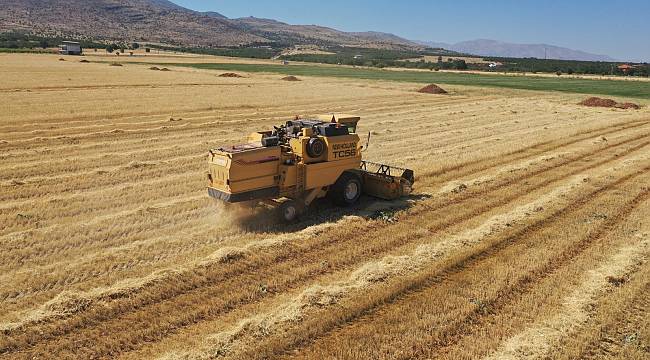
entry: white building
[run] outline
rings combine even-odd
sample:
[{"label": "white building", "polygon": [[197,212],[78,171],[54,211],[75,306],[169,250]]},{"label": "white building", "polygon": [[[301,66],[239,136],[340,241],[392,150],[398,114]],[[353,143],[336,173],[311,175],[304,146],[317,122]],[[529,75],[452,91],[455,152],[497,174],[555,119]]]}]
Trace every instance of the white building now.
[{"label": "white building", "polygon": [[59,45],[59,53],[63,55],[81,55],[82,51],[81,44],[78,42],[67,41],[63,41],[61,45]]}]

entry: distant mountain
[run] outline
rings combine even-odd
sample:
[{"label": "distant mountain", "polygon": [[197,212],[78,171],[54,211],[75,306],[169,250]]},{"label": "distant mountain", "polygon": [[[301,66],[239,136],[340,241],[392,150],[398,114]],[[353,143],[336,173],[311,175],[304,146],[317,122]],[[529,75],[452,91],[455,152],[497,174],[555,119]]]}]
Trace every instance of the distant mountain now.
[{"label": "distant mountain", "polygon": [[218,44],[224,46],[231,46],[266,40],[243,30],[226,19],[204,14],[186,9],[166,0],[3,0],[0,9],[0,30],[24,30],[44,35],[54,35],[78,38],[89,38],[116,41],[144,41],[182,45],[205,45]]},{"label": "distant mountain", "polygon": [[354,36],[366,39],[370,41],[390,43],[406,45],[407,46],[411,46],[417,43],[398,36],[393,34],[381,32],[371,31],[365,32],[356,32],[348,33]]},{"label": "distant mountain", "polygon": [[359,33],[345,32],[330,28],[316,25],[290,25],[276,20],[252,17],[232,19],[230,21],[244,29],[249,33],[280,43],[295,44],[336,45],[381,48],[418,48],[423,46],[391,34],[387,34],[374,32],[365,32]]},{"label": "distant mountain", "polygon": [[176,45],[197,46],[231,46],[266,43],[278,43],[284,45],[331,45],[397,49],[406,48],[411,49],[422,48],[422,45],[388,34],[372,32],[362,33],[350,33],[315,25],[292,25],[269,19],[250,18],[230,19],[217,12],[199,12],[187,9],[167,0],[3,0],[0,9],[0,31],[15,30],[24,30],[38,34],[111,41],[123,41],[152,42]]},{"label": "distant mountain", "polygon": [[212,17],[213,17],[221,19],[228,19],[227,17],[217,12],[211,11],[207,11],[209,12],[202,12],[202,14]]},{"label": "distant mountain", "polygon": [[483,39],[467,41],[451,44],[436,42],[418,42],[424,45],[438,48],[438,47],[469,54],[484,56],[521,58],[530,58],[530,57],[542,59],[546,58],[550,59],[567,60],[596,61],[615,61],[615,59],[605,55],[601,55],[593,54],[582,51],[545,44],[516,44]]},{"label": "distant mountain", "polygon": [[170,1],[166,0],[150,0],[151,4],[157,5],[163,8],[173,9],[177,10],[181,10],[184,9],[184,8]]}]

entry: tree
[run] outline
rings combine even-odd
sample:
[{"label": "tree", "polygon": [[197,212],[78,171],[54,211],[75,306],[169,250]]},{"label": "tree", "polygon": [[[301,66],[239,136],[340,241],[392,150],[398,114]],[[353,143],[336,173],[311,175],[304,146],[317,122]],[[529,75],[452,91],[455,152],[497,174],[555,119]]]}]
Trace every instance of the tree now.
[{"label": "tree", "polygon": [[454,61],[455,68],[459,70],[464,70],[468,69],[468,67],[465,60],[462,59]]},{"label": "tree", "polygon": [[39,42],[39,46],[43,49],[47,49],[48,45],[48,43],[46,39],[41,39]]},{"label": "tree", "polygon": [[442,56],[438,56],[438,60],[437,58],[438,63],[442,63],[443,61],[443,60]]},{"label": "tree", "polygon": [[135,50],[138,49],[139,49],[140,46],[139,43],[135,42],[133,44],[132,42],[131,48]]},{"label": "tree", "polygon": [[111,44],[110,44],[106,46],[106,49],[105,47],[107,53],[113,53],[115,51],[115,47]]}]

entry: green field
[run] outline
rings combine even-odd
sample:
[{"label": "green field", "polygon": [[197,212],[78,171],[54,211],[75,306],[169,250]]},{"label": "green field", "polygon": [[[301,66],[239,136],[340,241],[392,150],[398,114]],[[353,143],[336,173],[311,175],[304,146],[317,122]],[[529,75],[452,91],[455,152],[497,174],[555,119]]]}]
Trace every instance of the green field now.
[{"label": "green field", "polygon": [[0,46],[0,53],[27,53],[46,54],[50,54],[54,52],[52,50],[42,49],[17,48],[1,48]]},{"label": "green field", "polygon": [[605,95],[611,96],[650,99],[650,82],[642,81],[601,80],[585,79],[525,76],[488,75],[438,72],[406,71],[397,71],[337,66],[291,65],[256,64],[235,64],[213,63],[195,64],[180,63],[176,64],[160,64],[165,65],[180,66],[227,71],[258,72],[265,72],[301,76],[315,76],[383,80],[422,83],[431,83],[491,87],[546,91],[558,91],[562,92]]}]

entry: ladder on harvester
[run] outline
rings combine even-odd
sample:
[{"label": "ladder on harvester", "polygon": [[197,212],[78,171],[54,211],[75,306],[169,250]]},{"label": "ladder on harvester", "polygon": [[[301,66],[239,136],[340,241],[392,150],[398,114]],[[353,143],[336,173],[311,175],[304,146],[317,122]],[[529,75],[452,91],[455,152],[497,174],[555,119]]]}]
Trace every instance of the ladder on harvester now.
[{"label": "ladder on harvester", "polygon": [[301,194],[305,191],[306,179],[306,165],[301,163],[298,163],[296,169],[297,178],[296,181],[296,193]]}]

